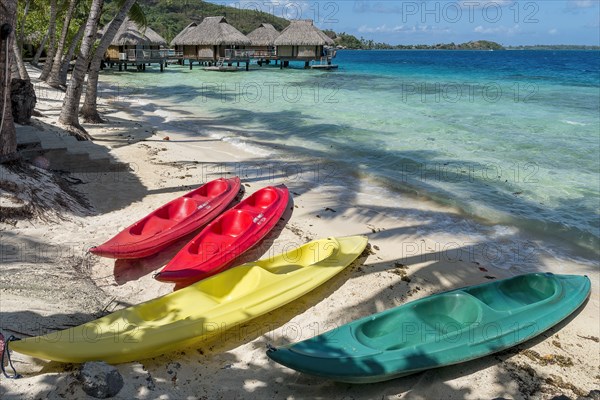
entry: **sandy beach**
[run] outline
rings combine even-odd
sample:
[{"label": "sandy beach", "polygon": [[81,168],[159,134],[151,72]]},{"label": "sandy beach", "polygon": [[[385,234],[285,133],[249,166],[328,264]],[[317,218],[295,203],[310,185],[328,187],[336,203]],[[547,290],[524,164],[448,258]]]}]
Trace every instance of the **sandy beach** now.
[{"label": "sandy beach", "polygon": [[[126,170],[72,174],[57,177],[76,194],[59,212],[48,211],[28,219],[3,222],[0,226],[2,265],[0,269],[0,319],[4,333],[22,337],[33,336],[87,322],[106,313],[171,292],[174,287],[152,280],[152,274],[160,268],[186,243],[182,240],[157,256],[135,261],[111,260],[90,255],[87,251],[162,204],[214,178],[239,175],[247,195],[267,185],[287,184],[293,197],[293,212],[285,224],[245,257],[246,261],[276,254],[295,244],[330,236],[367,235],[372,251],[331,281],[302,298],[242,326],[231,328],[193,348],[117,366],[126,382],[116,399],[225,399],[246,398],[269,399],[401,399],[548,399],[563,394],[575,400],[600,387],[600,273],[594,264],[559,259],[541,243],[520,234],[487,228],[486,235],[468,233],[478,222],[466,219],[456,210],[407,194],[389,193],[375,184],[360,180],[327,159],[301,157],[290,150],[283,159],[249,152],[230,140],[215,139],[212,130],[220,130],[206,116],[178,114],[177,104],[166,112],[197,123],[195,133],[170,124],[165,111],[137,98],[120,98],[115,101],[103,100],[99,110],[109,123],[84,126],[116,161],[130,165]],[[266,344],[280,345],[305,339],[355,319],[441,291],[512,276],[527,271],[585,274],[592,280],[592,294],[586,305],[565,321],[532,340],[511,349],[477,360],[376,384],[356,385],[335,383],[295,372],[269,360],[265,354]],[[73,374],[79,366],[39,360],[13,353],[13,363],[24,378],[0,381],[0,396],[4,399],[77,399],[86,397]],[[62,94],[35,80],[40,116],[34,118],[33,128],[61,133],[56,123]],[[221,129],[235,133],[236,126],[226,126]],[[446,223],[428,224],[434,218]]]}]

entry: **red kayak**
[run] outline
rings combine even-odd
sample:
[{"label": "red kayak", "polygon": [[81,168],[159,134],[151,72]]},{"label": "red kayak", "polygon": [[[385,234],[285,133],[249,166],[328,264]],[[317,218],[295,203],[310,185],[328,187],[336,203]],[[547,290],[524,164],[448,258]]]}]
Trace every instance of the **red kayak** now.
[{"label": "red kayak", "polygon": [[100,256],[122,259],[141,258],[157,253],[178,239],[200,228],[215,218],[234,200],[240,189],[240,180],[237,176],[229,179],[220,178],[207,183],[195,190],[164,205],[119,233],[114,237],[102,245],[91,248],[90,252]]},{"label": "red kayak", "polygon": [[289,199],[289,191],[285,185],[264,187],[224,213],[208,225],[193,239],[165,266],[161,272],[155,275],[155,279],[165,282],[175,282],[179,284],[190,284],[218,273],[227,268],[235,259],[255,245],[273,229],[286,209]]}]

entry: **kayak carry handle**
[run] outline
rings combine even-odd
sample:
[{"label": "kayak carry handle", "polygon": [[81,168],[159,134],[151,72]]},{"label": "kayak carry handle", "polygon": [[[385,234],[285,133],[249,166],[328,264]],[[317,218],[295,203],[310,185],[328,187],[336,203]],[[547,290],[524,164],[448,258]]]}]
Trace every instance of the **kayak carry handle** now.
[{"label": "kayak carry handle", "polygon": [[[13,335],[10,335],[5,341],[4,335],[0,332],[0,369],[5,377],[9,379],[18,379],[22,377],[22,375],[18,374],[13,364],[10,356],[9,345],[10,341],[16,341],[21,340]],[[13,375],[8,375],[5,370],[4,363],[5,355],[8,360],[8,365],[13,369]]]}]

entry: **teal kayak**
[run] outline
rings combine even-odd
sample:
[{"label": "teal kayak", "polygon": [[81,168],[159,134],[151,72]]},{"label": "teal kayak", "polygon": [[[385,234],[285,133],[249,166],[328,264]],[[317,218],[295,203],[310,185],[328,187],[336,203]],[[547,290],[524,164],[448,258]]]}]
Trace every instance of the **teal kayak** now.
[{"label": "teal kayak", "polygon": [[536,336],[563,320],[581,306],[590,294],[591,285],[588,276],[566,275],[556,275],[549,273],[534,273],[441,293],[421,299],[360,319],[304,341],[276,348],[271,346],[267,351],[268,357],[281,364],[301,372],[343,382],[358,383],[369,383],[383,381],[429,369],[458,363],[474,359],[509,348]]}]

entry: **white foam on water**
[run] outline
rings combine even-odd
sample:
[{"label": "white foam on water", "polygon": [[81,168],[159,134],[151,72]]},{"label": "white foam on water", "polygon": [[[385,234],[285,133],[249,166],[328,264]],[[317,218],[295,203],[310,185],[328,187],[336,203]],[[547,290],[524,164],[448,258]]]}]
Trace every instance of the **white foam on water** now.
[{"label": "white foam on water", "polygon": [[507,237],[514,236],[519,232],[518,228],[517,228],[513,226],[497,225],[493,227],[492,232],[492,237],[497,238]]},{"label": "white foam on water", "polygon": [[232,132],[227,132],[219,133],[211,132],[207,135],[212,138],[217,139],[230,144],[237,148],[242,150],[247,153],[263,157],[269,156],[273,154],[273,152],[265,147],[252,144],[242,138],[238,137]]},{"label": "white foam on water", "polygon": [[166,110],[158,108],[159,109],[154,110],[154,114],[160,117],[162,117],[165,123],[170,122],[173,120],[173,113],[170,112]]},{"label": "white foam on water", "polygon": [[583,123],[575,121],[567,120],[561,120],[561,122],[571,125],[580,126],[587,126],[588,124]]}]

